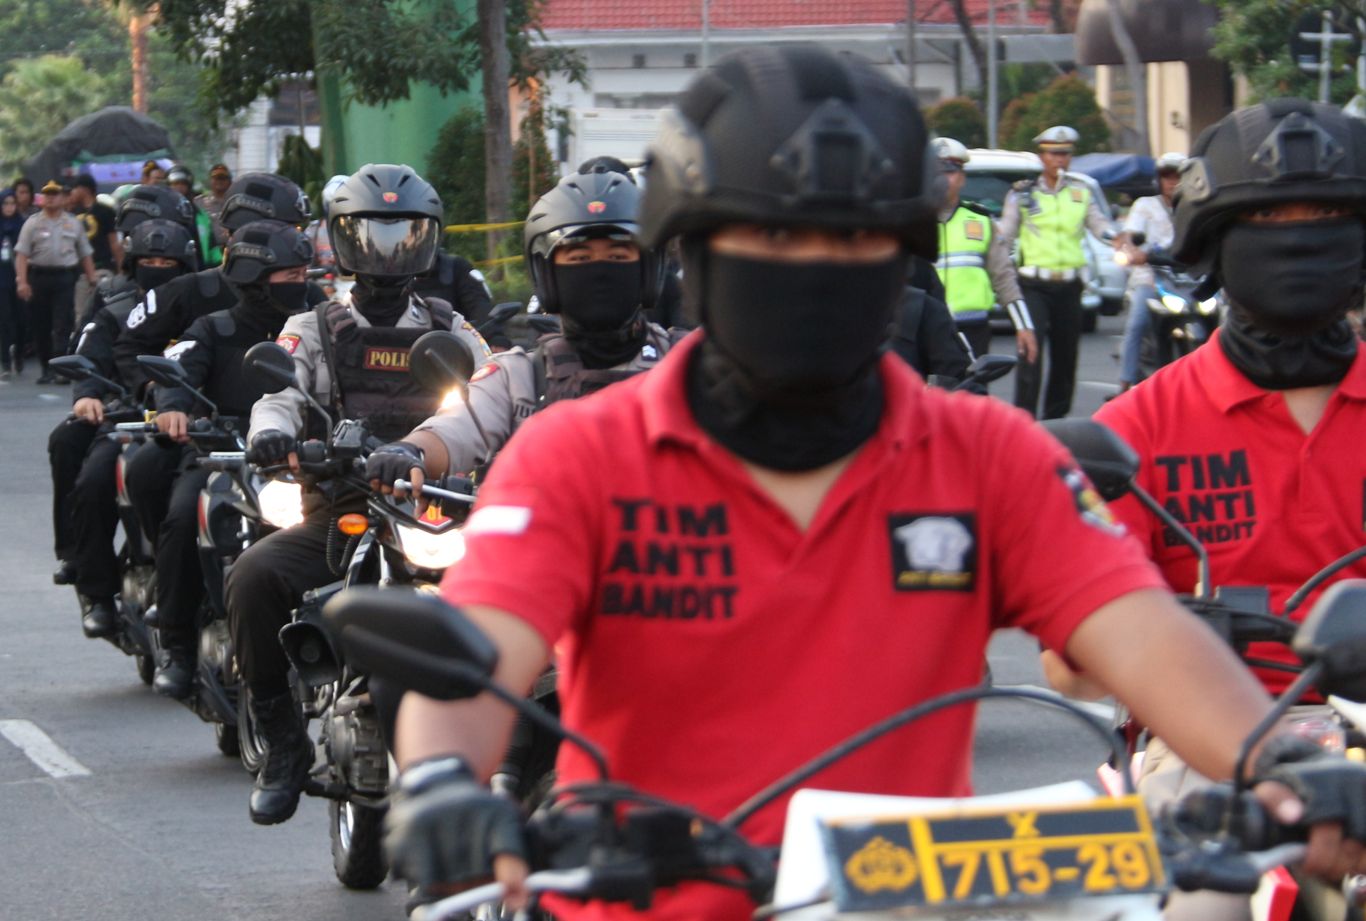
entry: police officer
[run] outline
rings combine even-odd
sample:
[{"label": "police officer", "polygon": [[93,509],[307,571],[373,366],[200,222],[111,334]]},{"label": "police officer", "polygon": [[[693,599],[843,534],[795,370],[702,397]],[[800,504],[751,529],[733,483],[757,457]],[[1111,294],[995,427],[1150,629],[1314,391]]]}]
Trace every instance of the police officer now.
[{"label": "police officer", "polygon": [[15,249],[17,294],[20,299],[28,302],[32,340],[42,366],[38,384],[54,384],[62,382],[48,371],[48,363],[53,354],[65,354],[74,321],[74,300],[76,275],[79,270],[92,287],[98,282],[90,244],[83,226],[79,219],[65,212],[65,190],[59,182],[51,180],[42,187],[42,211],[26,221],[20,232]]},{"label": "police officer", "polygon": [[476,374],[469,387],[469,407],[458,401],[420,425],[403,439],[370,455],[366,475],[382,487],[401,477],[418,482],[427,474],[466,473],[492,458],[518,427],[537,410],[558,400],[571,399],[649,369],[668,351],[673,340],[669,333],[644,319],[642,309],[653,302],[660,288],[662,270],[656,253],[640,247],[636,225],[641,191],[624,173],[604,171],[567,176],[532,206],[524,230],[524,256],[538,297],[545,311],[561,315],[564,333],[543,336],[532,353],[518,347],[498,354]]},{"label": "police officer", "polygon": [[[423,334],[434,329],[453,329],[481,363],[491,355],[479,334],[444,301],[418,299],[410,292],[413,278],[430,269],[442,236],[442,206],[436,191],[408,166],[366,165],[337,189],[328,209],[329,232],[339,269],[357,277],[348,299],[329,302],[288,320],[278,340],[294,356],[298,385],[341,418],[364,420],[371,435],[386,441],[398,439],[435,412],[443,396],[422,391],[407,373],[406,361],[375,361],[377,352],[402,357]],[[293,815],[313,754],[288,684],[288,662],[276,637],[305,591],[340,578],[339,562],[329,551],[339,514],[364,509],[365,496],[328,483],[329,491],[306,493],[304,523],[268,536],[241,554],[225,585],[228,617],[253,716],[268,744],[268,754],[250,794],[250,815],[257,824],[281,823]],[[288,390],[262,398],[251,412],[250,459],[261,466],[294,461],[297,439],[308,431],[306,402],[299,392]]]},{"label": "police officer", "polygon": [[445,300],[471,323],[477,325],[487,317],[493,306],[490,291],[482,274],[464,257],[440,251],[431,270],[414,280],[413,293],[423,298],[437,298]]},{"label": "police officer", "polygon": [[[116,621],[114,597],[120,590],[120,578],[113,543],[118,523],[114,469],[122,446],[99,436],[109,430],[105,425],[106,403],[116,396],[97,380],[87,379],[75,382],[73,420],[57,426],[49,441],[54,497],[54,523],[60,563],[53,580],[61,584],[74,583],[84,607],[83,628],[88,637],[109,636]],[[121,273],[102,283],[95,291],[92,315],[78,338],[75,352],[91,360],[100,375],[121,384],[111,351],[129,316],[147,290],[191,269],[195,263],[193,239],[183,227],[171,221],[152,219],[141,222],[129,237]],[[133,405],[114,405],[114,409],[134,409]]]},{"label": "police officer", "polygon": [[[211,267],[152,291],[130,319],[128,330],[115,345],[115,357],[124,376],[141,396],[149,381],[136,361],[138,355],[160,353],[199,317],[232,307],[237,301],[237,293],[225,279],[219,267]],[[307,223],[309,212],[308,199],[297,185],[283,177],[269,173],[254,172],[241,174],[230,188],[222,209],[221,222],[231,232],[254,220],[275,220],[298,225]],[[197,234],[193,208],[187,202],[176,209],[192,232]],[[310,282],[307,289],[308,304],[312,306],[326,299],[320,287]],[[134,198],[160,186],[135,188],[131,194]],[[177,193],[165,190],[183,200]]]},{"label": "police officer", "polygon": [[[1008,249],[1019,241],[1019,282],[1040,344],[1047,343],[1049,371],[1043,397],[1042,418],[1066,417],[1072,402],[1082,323],[1083,268],[1087,265],[1084,235],[1086,228],[1100,238],[1108,235],[1111,223],[1084,183],[1068,176],[1066,170],[1079,135],[1068,126],[1053,126],[1035,137],[1044,166],[1040,177],[1018,183],[1006,197],[999,225],[1003,245]],[[1039,415],[1039,393],[1042,380],[1042,362],[1024,363],[1016,371],[1015,404],[1034,415]]]},{"label": "police officer", "polygon": [[1038,347],[1028,310],[1021,295],[1010,250],[997,230],[989,212],[970,202],[963,202],[960,197],[966,176],[964,167],[971,157],[963,144],[951,138],[937,138],[935,150],[947,181],[947,197],[939,216],[939,252],[935,268],[945,290],[945,298],[959,331],[965,336],[975,357],[989,353],[991,336],[989,313],[995,304],[1003,305],[1015,329],[1017,350],[1023,363],[1036,362]]}]

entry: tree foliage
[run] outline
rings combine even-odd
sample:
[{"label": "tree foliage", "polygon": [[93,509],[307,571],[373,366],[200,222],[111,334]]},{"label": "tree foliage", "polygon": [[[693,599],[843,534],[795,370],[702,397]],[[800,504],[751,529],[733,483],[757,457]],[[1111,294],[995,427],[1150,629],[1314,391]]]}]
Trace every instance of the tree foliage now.
[{"label": "tree foliage", "polygon": [[[1357,18],[1362,12],[1358,4],[1349,0],[1213,0],[1221,11],[1220,20],[1213,29],[1214,55],[1229,64],[1233,71],[1247,79],[1255,97],[1294,96],[1318,98],[1318,76],[1300,69],[1292,44],[1302,27],[1309,26],[1309,31],[1319,31],[1322,11],[1330,11],[1335,31],[1356,34],[1358,42],[1362,40]],[[1331,82],[1331,100],[1340,104],[1347,102],[1356,91],[1354,75],[1347,66],[1349,51],[1340,44],[1333,51],[1334,64],[1344,69],[1335,74]]]},{"label": "tree foliage", "polygon": [[1003,148],[1024,150],[1034,148],[1033,137],[1052,125],[1069,125],[1081,135],[1075,151],[1080,154],[1109,149],[1109,132],[1091,88],[1077,76],[1067,75],[1056,79],[1041,91],[1016,98],[1004,109],[999,126],[999,140]]},{"label": "tree foliage", "polygon": [[938,136],[956,139],[968,147],[985,147],[987,142],[985,118],[979,108],[972,100],[960,96],[944,100],[926,111],[926,119],[930,127]]},{"label": "tree foliage", "polygon": [[[19,60],[0,81],[0,99],[22,100],[24,104],[0,107],[0,175],[10,175],[16,171],[70,121],[113,101],[112,90],[107,80],[88,70],[81,59],[73,55],[49,55]],[[35,177],[39,182],[53,177]]]}]

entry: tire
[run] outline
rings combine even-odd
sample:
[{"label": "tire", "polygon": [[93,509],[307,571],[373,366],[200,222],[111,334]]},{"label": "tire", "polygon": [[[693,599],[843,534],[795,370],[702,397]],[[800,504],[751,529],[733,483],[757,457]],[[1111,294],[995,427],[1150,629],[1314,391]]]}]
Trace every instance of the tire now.
[{"label": "tire", "polygon": [[228,757],[240,757],[240,745],[237,727],[222,723],[217,722],[213,723],[217,747],[220,753]]},{"label": "tire", "polygon": [[382,883],[389,872],[382,850],[382,827],[385,810],[353,803],[349,801],[329,800],[330,835],[334,869],[338,880],[346,887],[359,890],[374,889]]},{"label": "tire", "polygon": [[242,686],[238,693],[238,723],[236,728],[238,740],[238,753],[244,769],[254,777],[258,773],[265,758],[266,746],[256,727],[251,715],[249,700],[250,694],[246,687]]},{"label": "tire", "polygon": [[136,654],[134,655],[138,676],[143,683],[150,686],[153,682],[155,670],[155,663],[152,655],[142,654]]}]

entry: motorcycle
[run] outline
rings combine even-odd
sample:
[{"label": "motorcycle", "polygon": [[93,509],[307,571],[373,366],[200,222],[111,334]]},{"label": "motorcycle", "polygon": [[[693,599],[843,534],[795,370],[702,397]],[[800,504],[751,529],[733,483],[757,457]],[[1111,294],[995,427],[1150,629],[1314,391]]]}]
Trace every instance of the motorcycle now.
[{"label": "motorcycle", "polygon": [[[280,633],[280,642],[294,669],[296,693],[306,718],[318,720],[317,764],[303,792],[328,799],[331,846],[336,877],[348,888],[369,889],[378,886],[387,874],[380,838],[390,770],[381,719],[371,695],[368,674],[343,657],[320,627],[321,607],[336,593],[354,585],[377,585],[389,591],[434,591],[444,569],[463,556],[464,544],[460,529],[475,498],[472,482],[451,476],[439,484],[423,484],[422,497],[434,503],[419,513],[413,501],[373,492],[363,476],[365,458],[378,443],[360,421],[342,420],[334,426],[325,409],[305,395],[325,423],[327,439],[306,441],[299,446],[297,478],[312,483],[328,481],[366,497],[365,511],[340,516],[335,526],[346,542],[336,549],[334,568],[340,580],[306,593],[292,620]],[[461,389],[474,370],[473,355],[450,333],[438,331],[423,336],[410,350],[410,374],[427,389],[439,392]],[[274,343],[260,343],[246,353],[244,367],[267,393],[295,387],[292,357]],[[410,492],[412,484],[399,481],[400,488]],[[284,467],[261,472],[284,474]]]},{"label": "motorcycle", "polygon": [[[488,693],[580,749],[596,766],[599,779],[557,790],[526,824],[534,871],[526,882],[535,903],[544,892],[623,903],[647,910],[657,889],[696,879],[740,888],[760,907],[754,917],[827,918],[854,911],[869,919],[904,917],[909,909],[926,918],[1001,917],[1028,919],[1157,919],[1159,900],[1171,887],[1249,892],[1263,871],[1302,858],[1304,845],[1285,841],[1242,786],[1223,788],[1221,798],[1201,801],[1218,809],[1179,809],[1159,825],[1152,822],[1128,778],[1123,799],[1092,798],[1084,785],[1041,788],[997,797],[933,800],[797,789],[829,765],[904,725],[947,708],[986,699],[1021,699],[1071,713],[1120,757],[1124,749],[1105,722],[1062,698],[1036,689],[975,687],[957,690],[903,710],[852,736],[767,786],[720,821],[611,780],[606,758],[597,747],[492,680],[498,649],[457,610],[430,596],[355,589],[338,596],[324,609],[323,622],[349,659],[375,675],[436,699],[455,700]],[[1327,592],[1295,635],[1307,661],[1305,683],[1358,700],[1366,696],[1361,667],[1349,664],[1350,649],[1365,639],[1358,612],[1366,600],[1366,580]],[[779,856],[748,841],[739,830],[752,815],[793,790]],[[444,921],[501,899],[506,892],[495,882],[417,909],[414,919]]]},{"label": "motorcycle", "polygon": [[[1155,296],[1149,297],[1144,305],[1130,304],[1130,310],[1145,309],[1149,312],[1148,330],[1141,345],[1139,366],[1143,377],[1149,376],[1159,368],[1191,352],[1210,339],[1220,320],[1220,300],[1218,295],[1198,300],[1194,293],[1204,279],[1189,275],[1184,267],[1159,250],[1153,249],[1146,252],[1147,262],[1153,273]],[[1132,241],[1135,246],[1141,246],[1146,238],[1143,233],[1134,233]]]}]

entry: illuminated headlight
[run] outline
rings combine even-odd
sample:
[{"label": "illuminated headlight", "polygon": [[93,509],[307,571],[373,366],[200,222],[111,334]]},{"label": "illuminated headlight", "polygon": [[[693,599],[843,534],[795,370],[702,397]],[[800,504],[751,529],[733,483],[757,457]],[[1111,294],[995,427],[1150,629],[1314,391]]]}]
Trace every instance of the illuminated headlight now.
[{"label": "illuminated headlight", "polygon": [[299,484],[280,480],[271,480],[263,486],[258,495],[258,500],[263,518],[268,524],[281,529],[291,527],[304,521],[302,506],[302,491]]},{"label": "illuminated headlight", "polygon": [[418,568],[434,570],[442,570],[458,562],[465,554],[465,542],[463,534],[456,528],[440,533],[432,533],[409,525],[400,524],[396,526],[402,553],[409,563]]},{"label": "illuminated headlight", "polygon": [[1201,301],[1197,305],[1197,309],[1200,314],[1206,316],[1214,315],[1217,311],[1218,307],[1218,302],[1217,297],[1211,297]]},{"label": "illuminated headlight", "polygon": [[463,402],[462,397],[462,389],[458,386],[448,391],[443,397],[439,409],[445,410],[461,404]]},{"label": "illuminated headlight", "polygon": [[1161,298],[1162,307],[1170,313],[1175,314],[1184,313],[1187,309],[1187,301],[1183,298],[1179,296],[1170,294],[1164,294]]}]

